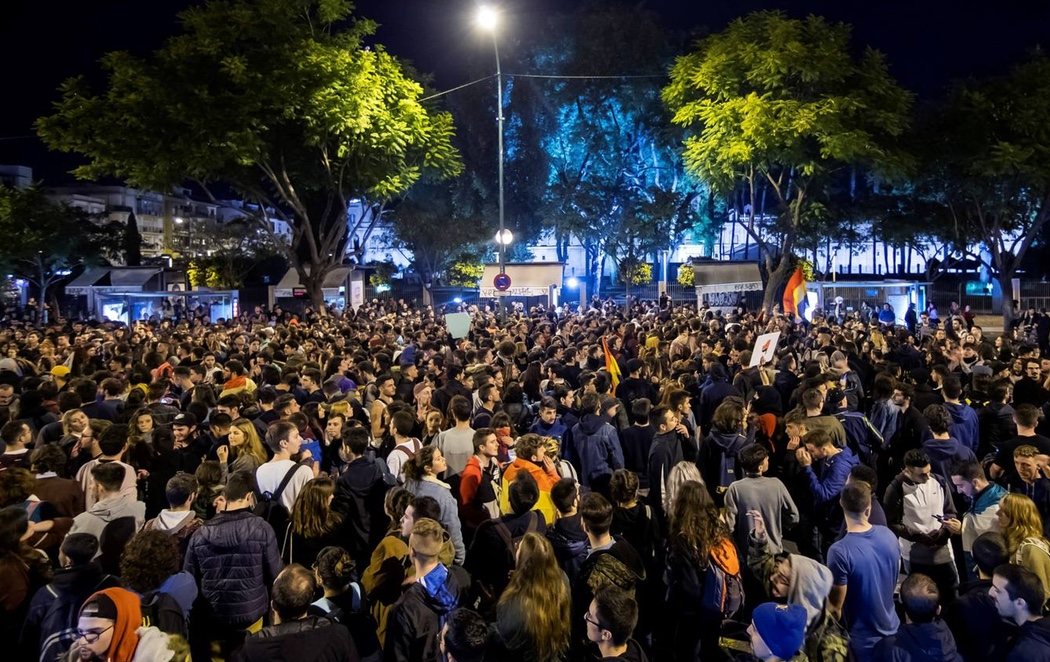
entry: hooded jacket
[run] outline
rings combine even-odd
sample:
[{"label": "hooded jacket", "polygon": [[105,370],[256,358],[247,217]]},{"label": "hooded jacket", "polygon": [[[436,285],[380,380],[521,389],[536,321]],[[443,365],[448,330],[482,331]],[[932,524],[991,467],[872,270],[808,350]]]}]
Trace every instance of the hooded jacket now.
[{"label": "hooded jacket", "polygon": [[706,484],[716,498],[720,498],[730,484],[743,477],[743,472],[737,463],[739,451],[754,441],[754,429],[748,436],[737,432],[724,432],[712,429],[702,443],[697,463]]},{"label": "hooded jacket", "polygon": [[411,584],[391,610],[388,620],[384,653],[384,659],[388,662],[435,662],[440,659],[438,636],[448,614],[460,604],[467,582],[464,571],[456,567],[450,568],[439,564],[424,577]]},{"label": "hooded jacket", "polygon": [[356,649],[347,629],[336,624],[327,617],[309,616],[301,619],[266,627],[245,639],[244,646],[231,657],[231,662],[244,662],[278,660],[294,660],[306,662],[354,662],[359,659]]},{"label": "hooded jacket", "polygon": [[927,455],[930,460],[932,472],[937,474],[946,480],[950,481],[952,467],[959,462],[976,460],[975,453],[953,437],[945,439],[939,439],[933,438],[923,441],[922,449]]},{"label": "hooded jacket", "polygon": [[86,565],[56,571],[51,583],[38,590],[32,599],[21,634],[20,647],[26,651],[39,651],[39,659],[55,660],[68,651],[76,639],[75,630],[78,621],[80,608],[88,597],[99,591],[120,586],[120,578],[104,573],[94,562]]},{"label": "hooded jacket", "polygon": [[979,492],[972,501],[971,507],[962,516],[962,549],[967,552],[972,550],[973,543],[982,533],[998,530],[998,520],[997,516],[1001,500],[1007,493],[1007,489],[996,483],[989,483],[987,487]]},{"label": "hooded jacket", "polygon": [[938,619],[928,623],[911,623],[901,624],[896,634],[885,638],[877,644],[874,650],[874,659],[898,662],[962,662],[963,658],[958,652],[952,633],[943,620]]},{"label": "hooded jacket", "polygon": [[351,461],[337,480],[333,509],[342,515],[345,523],[344,530],[347,535],[345,546],[357,563],[363,564],[371,550],[375,548],[386,533],[387,518],[383,509],[385,496],[391,484],[379,461],[372,456],[366,455]]},{"label": "hooded jacket", "polygon": [[587,555],[589,545],[588,538],[582,527],[582,516],[577,514],[571,516],[558,518],[549,528],[546,535],[553,548],[558,564],[568,577],[571,583],[575,581],[580,567]]},{"label": "hooded jacket", "polygon": [[135,519],[135,530],[141,529],[144,522],[145,504],[125,495],[116,495],[104,499],[92,505],[88,510],[74,518],[73,523],[69,533],[90,533],[99,539],[107,525],[120,518],[131,517]]},{"label": "hooded jacket", "polygon": [[267,612],[269,605],[269,588],[283,566],[274,532],[266,521],[246,510],[221,512],[213,519],[208,521],[193,535],[188,546],[183,568],[197,579],[203,600],[211,610],[209,617],[221,625],[240,627],[252,624]]},{"label": "hooded jacket", "polygon": [[949,431],[951,436],[959,440],[962,445],[968,448],[976,454],[980,438],[978,416],[972,408],[963,404],[946,402],[943,406],[948,409],[952,419]]},{"label": "hooded jacket", "polygon": [[189,540],[193,533],[204,523],[193,510],[185,511],[175,511],[168,509],[164,509],[154,518],[145,523],[143,530],[157,530],[167,533],[172,536],[178,545],[180,553],[180,564],[184,557]]},{"label": "hooded jacket", "polygon": [[654,436],[648,459],[648,481],[649,485],[648,504],[658,513],[663,513],[663,495],[666,482],[673,467],[678,463],[684,460],[684,453],[681,440],[674,430]]},{"label": "hooded jacket", "polygon": [[1045,617],[1026,623],[1021,626],[1010,651],[1006,657],[1006,662],[1050,662],[1050,618]]},{"label": "hooded jacket", "polygon": [[592,413],[584,415],[574,429],[572,435],[572,444],[581,484],[586,487],[590,487],[592,482],[611,475],[615,470],[624,468],[624,458],[616,430],[602,415]]}]

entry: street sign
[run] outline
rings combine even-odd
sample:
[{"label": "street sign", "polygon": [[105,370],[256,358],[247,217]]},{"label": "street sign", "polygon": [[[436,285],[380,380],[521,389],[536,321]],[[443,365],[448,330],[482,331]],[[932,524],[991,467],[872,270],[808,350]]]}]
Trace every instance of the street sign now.
[{"label": "street sign", "polygon": [[505,273],[499,273],[493,279],[493,286],[499,291],[503,292],[507,290],[511,287],[511,279],[509,275]]}]

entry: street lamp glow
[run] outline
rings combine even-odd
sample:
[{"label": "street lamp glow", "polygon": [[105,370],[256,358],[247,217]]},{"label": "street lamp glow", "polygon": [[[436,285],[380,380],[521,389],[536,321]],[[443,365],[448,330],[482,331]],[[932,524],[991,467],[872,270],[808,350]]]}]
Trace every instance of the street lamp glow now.
[{"label": "street lamp glow", "polygon": [[495,238],[496,243],[505,246],[510,245],[513,241],[513,237],[512,232],[508,229],[502,229],[496,233]]},{"label": "street lamp glow", "polygon": [[483,5],[478,8],[475,20],[477,26],[483,30],[490,32],[494,32],[498,26],[499,20],[499,13],[492,7],[487,5]]},{"label": "street lamp glow", "polygon": [[181,225],[184,221],[185,220],[181,217],[178,217],[178,216],[174,218],[174,222]]},{"label": "street lamp glow", "polygon": [[579,284],[579,280],[575,277],[571,277],[567,279],[566,284],[569,289],[576,289]]}]

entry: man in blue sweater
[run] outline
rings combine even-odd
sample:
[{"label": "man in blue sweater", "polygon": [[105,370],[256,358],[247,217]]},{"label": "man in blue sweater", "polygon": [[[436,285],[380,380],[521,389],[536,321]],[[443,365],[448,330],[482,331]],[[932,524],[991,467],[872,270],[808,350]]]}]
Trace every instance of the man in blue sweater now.
[{"label": "man in blue sweater", "polygon": [[961,402],[963,389],[961,383],[957,377],[951,376],[944,381],[942,392],[945,402],[943,406],[951,413],[952,422],[950,428],[951,437],[952,436],[976,454],[979,442],[979,423],[976,410]]},{"label": "man in blue sweater", "polygon": [[608,492],[609,481],[615,470],[624,468],[624,458],[618,435],[615,429],[599,411],[601,403],[598,393],[586,393],[581,400],[581,419],[572,432],[572,439],[581,485],[603,494]]},{"label": "man in blue sweater", "polygon": [[796,451],[796,458],[808,481],[813,500],[817,533],[820,539],[818,548],[823,554],[835,538],[839,528],[839,519],[835,505],[849,475],[851,468],[859,462],[858,458],[848,447],[840,448],[833,443],[831,435],[824,430],[819,429],[808,433],[803,440],[803,446]]}]

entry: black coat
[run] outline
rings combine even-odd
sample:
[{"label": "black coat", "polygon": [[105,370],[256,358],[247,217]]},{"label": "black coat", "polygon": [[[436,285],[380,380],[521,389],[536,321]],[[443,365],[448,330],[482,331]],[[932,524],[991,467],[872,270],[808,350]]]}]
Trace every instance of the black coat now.
[{"label": "black coat", "polygon": [[463,570],[455,566],[450,569],[440,596],[432,595],[421,581],[411,584],[391,610],[388,619],[384,653],[384,661],[389,662],[439,662],[442,658],[438,645],[438,638],[442,623],[447,615],[462,603],[466,587],[469,580]]},{"label": "black coat", "polygon": [[985,662],[989,660],[1001,659],[1005,653],[1008,629],[998,614],[994,602],[988,593],[992,580],[979,580],[962,586],[959,597],[945,611],[944,618],[954,633],[959,651],[967,662]]},{"label": "black coat", "polygon": [[384,511],[384,501],[387,490],[393,483],[393,477],[383,470],[383,465],[373,457],[366,455],[351,462],[337,480],[333,509],[344,517],[343,529],[347,536],[345,546],[359,567],[366,567],[371,552],[385,535],[387,526],[387,518]]},{"label": "black coat", "polygon": [[293,660],[305,662],[356,662],[360,659],[347,629],[324,617],[308,616],[306,618],[264,628],[256,634],[249,635],[245,640],[244,646],[231,657],[231,662],[268,662],[272,660]]}]

